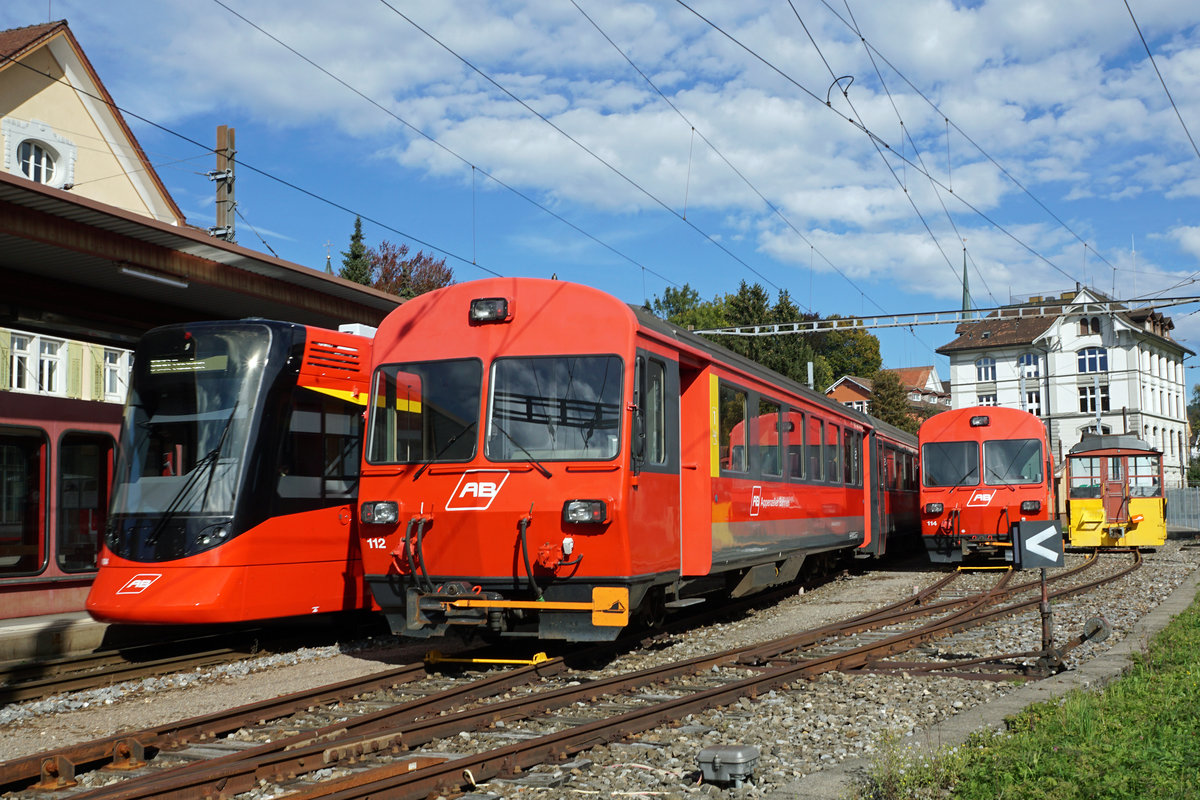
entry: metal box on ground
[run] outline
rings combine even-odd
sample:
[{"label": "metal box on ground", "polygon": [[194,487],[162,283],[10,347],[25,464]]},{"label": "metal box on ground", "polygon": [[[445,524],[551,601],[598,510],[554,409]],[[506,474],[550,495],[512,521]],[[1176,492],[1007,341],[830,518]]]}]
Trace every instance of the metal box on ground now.
[{"label": "metal box on ground", "polygon": [[706,782],[732,783],[736,786],[741,786],[742,782],[751,777],[760,754],[757,747],[745,745],[726,745],[722,746],[707,747],[701,750],[697,758]]}]

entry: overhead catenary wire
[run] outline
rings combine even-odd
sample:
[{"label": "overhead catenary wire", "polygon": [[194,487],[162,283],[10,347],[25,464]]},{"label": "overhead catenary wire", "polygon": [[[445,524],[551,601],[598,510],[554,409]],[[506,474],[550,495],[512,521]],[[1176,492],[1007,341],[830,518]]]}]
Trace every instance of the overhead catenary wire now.
[{"label": "overhead catenary wire", "polygon": [[745,51],[769,69],[812,99],[820,103],[843,120],[857,128],[874,143],[887,149],[909,166],[954,197],[968,209],[1028,252],[1037,259],[1074,282],[1075,278],[982,210],[975,204],[965,199],[961,194],[950,191],[949,187],[918,164],[902,155],[877,133],[855,120],[826,104],[822,98],[787,73],[715,23],[694,9],[684,0],[676,0],[677,3],[732,43]]},{"label": "overhead catenary wire", "polygon": [[[429,142],[468,167],[484,176],[627,262],[658,277],[662,281],[678,288],[679,284],[662,274],[650,268],[572,222],[543,204],[474,163],[393,111],[380,103],[232,8],[220,0],[212,0],[228,12],[324,74],[400,123],[418,136]],[[475,244],[473,240],[473,254],[469,264],[485,269],[475,261]]]},{"label": "overhead catenary wire", "polygon": [[697,225],[615,166],[500,83],[463,56],[436,37],[386,0],[378,1],[482,78],[539,119],[653,202],[691,228],[703,238],[752,273],[779,291],[781,287]]},{"label": "overhead catenary wire", "polygon": [[[366,214],[358,212],[343,204],[278,176],[245,160],[238,160],[238,166],[327,205],[362,219],[457,261],[474,266],[497,277],[504,277],[500,273],[482,265],[472,264],[470,260],[450,250],[435,245]],[[110,107],[121,114],[144,123],[160,131],[190,144],[210,154],[216,154],[215,150],[180,132],[121,106],[99,95],[68,83],[65,78],[57,78],[6,54],[0,53],[0,63],[11,63],[24,68],[46,79],[63,85],[73,91]]]}]

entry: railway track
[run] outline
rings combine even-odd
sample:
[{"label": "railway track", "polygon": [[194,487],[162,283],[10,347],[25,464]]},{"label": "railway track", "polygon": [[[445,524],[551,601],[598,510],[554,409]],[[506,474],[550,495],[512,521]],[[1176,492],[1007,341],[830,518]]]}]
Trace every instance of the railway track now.
[{"label": "railway track", "polygon": [[[834,624],[753,645],[602,678],[571,672],[561,658],[478,676],[429,675],[421,665],[411,665],[381,675],[132,734],[0,764],[0,788],[19,792],[77,785],[68,795],[91,798],[188,797],[229,796],[268,782],[307,797],[422,797],[431,793],[460,791],[474,784],[574,755],[591,747],[675,722],[696,711],[735,703],[834,670],[876,668],[919,643],[1036,607],[1042,602],[1039,582],[1014,583],[1010,573],[984,591],[948,597],[953,575],[890,606]],[[1085,580],[1097,558],[1050,580],[1051,599],[1081,593],[1137,568],[1139,561],[1094,580]],[[107,763],[109,770],[84,773]]]},{"label": "railway track", "polygon": [[290,628],[237,628],[200,635],[172,633],[160,640],[125,645],[121,647],[48,659],[26,660],[0,664],[0,705],[38,699],[58,694],[107,686],[120,682],[158,676],[243,660],[265,653],[332,643],[350,631],[356,634],[383,630],[382,623],[355,619],[348,623],[350,628],[336,628],[332,625],[298,630]]}]

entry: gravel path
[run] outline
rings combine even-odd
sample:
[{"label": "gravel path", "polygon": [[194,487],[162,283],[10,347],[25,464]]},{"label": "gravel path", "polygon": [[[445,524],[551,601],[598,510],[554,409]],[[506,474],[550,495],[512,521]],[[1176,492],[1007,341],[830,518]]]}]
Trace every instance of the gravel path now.
[{"label": "gravel path", "polygon": [[[1013,691],[1015,684],[917,676],[847,675],[833,673],[713,712],[689,716],[674,728],[652,731],[629,742],[593,749],[571,765],[538,768],[516,783],[495,782],[478,790],[480,796],[545,798],[642,794],[667,798],[714,794],[729,797],[803,797],[800,780],[823,767],[877,751],[885,740],[912,734],[970,708]],[[115,687],[0,708],[0,761],[118,732],[139,729],[387,669],[419,659],[430,645],[392,645],[380,649],[311,648],[178,675],[126,683]],[[858,614],[909,595],[945,573],[916,560],[895,567],[834,580],[734,622],[696,630],[654,650],[632,653],[615,660],[606,671],[623,672],[785,634]],[[1103,614],[1114,628],[1107,642],[1084,645],[1072,652],[1068,664],[1104,652],[1200,564],[1200,548],[1173,539],[1156,552],[1147,554],[1143,569],[1093,594],[1054,605],[1055,638],[1060,642],[1079,633],[1088,618]],[[1029,613],[982,634],[970,631],[938,641],[911,658],[929,659],[941,654],[957,658],[1036,649],[1040,644],[1040,618]],[[752,781],[736,788],[700,784],[696,757],[702,748],[716,745],[750,745],[761,752]],[[967,582],[988,586],[996,580],[995,572],[971,576]],[[437,646],[448,653],[456,648],[440,641]],[[1068,566],[1081,556],[1069,555]]]}]

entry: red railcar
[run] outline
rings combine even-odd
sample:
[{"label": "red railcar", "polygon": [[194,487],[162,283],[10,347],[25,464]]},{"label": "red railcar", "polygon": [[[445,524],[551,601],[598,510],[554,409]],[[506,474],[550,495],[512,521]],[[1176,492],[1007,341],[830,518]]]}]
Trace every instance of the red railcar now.
[{"label": "red railcar", "polygon": [[253,319],[165,326],[146,333],[137,346],[100,569],[87,600],[88,612],[103,621],[142,623],[227,623],[370,608],[370,595],[364,585],[354,509],[361,458],[361,425],[368,381],[370,338],[270,320]]},{"label": "red railcar", "polygon": [[410,300],[387,317],[373,340],[374,371],[360,491],[364,561],[368,583],[396,633],[419,637],[440,635],[456,624],[495,634],[527,634],[577,640],[613,639],[633,615],[657,616],[665,607],[699,602],[707,596],[737,596],[794,579],[807,557],[830,552],[883,553],[893,522],[887,508],[913,519],[915,492],[881,479],[886,449],[913,457],[914,439],[595,289],[558,281],[504,278],[455,285]]},{"label": "red railcar", "polygon": [[[121,410],[121,404],[13,391],[3,392],[0,416],[0,619],[82,611],[96,568],[101,536],[105,526]],[[28,369],[14,358],[13,370]],[[30,382],[30,390],[37,386],[36,378]]]},{"label": "red railcar", "polygon": [[1055,519],[1052,465],[1045,427],[1040,418],[1021,410],[988,406],[951,410],[935,415],[923,423],[918,433],[920,450],[922,539],[932,562],[958,563],[969,553],[1003,555],[1007,561],[1012,559],[1013,533],[1019,522]]}]

